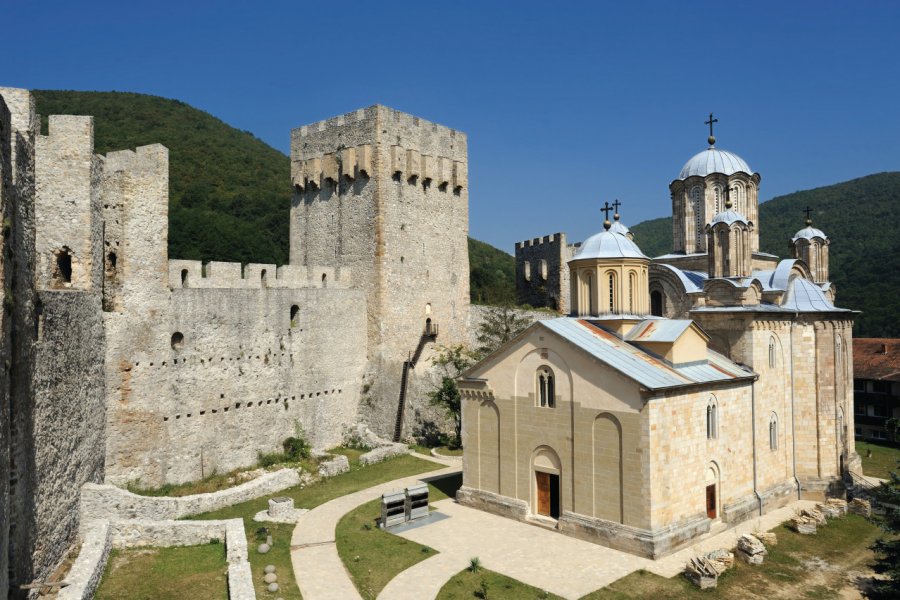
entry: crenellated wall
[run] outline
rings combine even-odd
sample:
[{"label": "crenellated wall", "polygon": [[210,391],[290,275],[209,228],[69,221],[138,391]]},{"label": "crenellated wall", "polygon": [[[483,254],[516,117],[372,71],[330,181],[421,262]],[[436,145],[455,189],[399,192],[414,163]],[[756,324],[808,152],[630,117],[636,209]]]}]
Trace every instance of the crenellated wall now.
[{"label": "crenellated wall", "polygon": [[568,245],[565,233],[556,233],[551,235],[515,243],[516,285],[517,299],[520,304],[528,304],[534,307],[545,307],[553,309],[567,315],[570,310],[570,290],[568,261],[573,257],[578,245]]}]

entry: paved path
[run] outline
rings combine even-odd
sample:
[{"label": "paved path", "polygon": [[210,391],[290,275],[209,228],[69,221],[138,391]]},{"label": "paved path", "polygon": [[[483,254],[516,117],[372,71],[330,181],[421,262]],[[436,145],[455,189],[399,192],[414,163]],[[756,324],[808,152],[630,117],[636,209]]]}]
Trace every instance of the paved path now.
[{"label": "paved path", "polygon": [[638,569],[644,569],[665,577],[672,577],[681,572],[689,557],[723,547],[733,548],[742,533],[769,530],[791,517],[799,507],[815,504],[811,502],[795,503],[717,534],[709,535],[692,546],[656,561],[639,557],[560,534],[556,532],[459,505],[451,500],[443,500],[433,505],[448,518],[398,533],[403,537],[436,549],[440,554],[419,563],[396,576],[379,595],[379,600],[420,600],[434,598],[447,580],[467,566],[471,557],[478,556],[484,567],[563,597],[574,599],[606,586]]},{"label": "paved path", "polygon": [[335,550],[335,529],[340,518],[360,505],[380,497],[383,492],[405,488],[425,478],[445,475],[459,472],[461,467],[457,462],[448,467],[449,462],[430,456],[413,453],[417,457],[437,463],[436,468],[445,464],[445,468],[385,483],[326,502],[301,516],[292,535],[291,546],[291,559],[295,578],[304,600],[353,600],[361,598]]}]

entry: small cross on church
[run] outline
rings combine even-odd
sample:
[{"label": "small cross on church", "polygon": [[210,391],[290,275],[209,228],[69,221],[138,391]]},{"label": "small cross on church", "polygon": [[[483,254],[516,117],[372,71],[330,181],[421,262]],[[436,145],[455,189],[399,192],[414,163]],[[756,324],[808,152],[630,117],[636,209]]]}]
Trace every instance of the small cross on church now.
[{"label": "small cross on church", "polygon": [[812,210],[811,208],[807,206],[807,207],[801,211],[806,213],[806,222],[807,226],[812,224],[811,215]]},{"label": "small cross on church", "polygon": [[713,125],[719,121],[713,117],[712,111],[709,115],[709,120],[705,121],[705,124],[709,126],[709,134],[708,141],[711,147],[715,144],[715,138],[713,132]]},{"label": "small cross on church", "polygon": [[618,210],[621,205],[621,204],[618,200],[616,198],[612,205],[614,208],[614,219],[617,220],[619,219],[619,210]]},{"label": "small cross on church", "polygon": [[614,210],[612,206],[607,201],[601,209],[601,211],[605,213],[604,228],[608,230],[611,226],[609,219],[609,211]]}]

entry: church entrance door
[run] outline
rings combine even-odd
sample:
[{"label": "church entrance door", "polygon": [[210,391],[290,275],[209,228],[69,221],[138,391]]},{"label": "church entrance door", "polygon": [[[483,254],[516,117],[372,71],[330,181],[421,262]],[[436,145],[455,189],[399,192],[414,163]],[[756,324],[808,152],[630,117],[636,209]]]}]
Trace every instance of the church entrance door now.
[{"label": "church entrance door", "polygon": [[716,502],[716,484],[711,484],[706,487],[706,509],[708,518],[713,519],[717,519]]},{"label": "church entrance door", "polygon": [[538,514],[556,519],[558,519],[560,514],[559,505],[559,476],[555,474],[551,474],[542,472],[536,472],[537,506],[537,510]]}]

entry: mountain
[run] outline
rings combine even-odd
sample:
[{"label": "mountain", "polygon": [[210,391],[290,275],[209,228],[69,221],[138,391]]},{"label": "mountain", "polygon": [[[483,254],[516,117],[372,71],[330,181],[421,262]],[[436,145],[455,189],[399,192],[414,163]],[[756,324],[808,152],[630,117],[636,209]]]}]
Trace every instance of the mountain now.
[{"label": "mountain", "polygon": [[[164,144],[170,152],[169,254],[172,258],[284,264],[288,262],[289,232],[289,210],[291,195],[289,158],[246,131],[238,130],[209,114],[180,101],[136,93],[38,90],[34,92],[39,115],[70,114],[94,116],[96,153],[102,153],[156,143]],[[469,238],[471,294],[473,301],[488,303],[514,302],[514,259],[508,254],[485,243]],[[46,133],[46,119],[44,115],[42,127]]]},{"label": "mountain", "polygon": [[[790,256],[788,243],[793,234],[804,226],[805,208],[811,207],[814,226],[824,231],[831,240],[829,248],[830,275],[837,291],[836,302],[839,306],[862,311],[855,322],[854,335],[858,337],[900,337],[900,230],[896,221],[900,213],[900,172],[885,172],[832,185],[779,196],[761,204],[759,210],[760,247],[762,251],[785,257]],[[670,217],[642,222],[632,227],[636,242],[647,255],[655,257],[672,249],[672,222]]]}]

